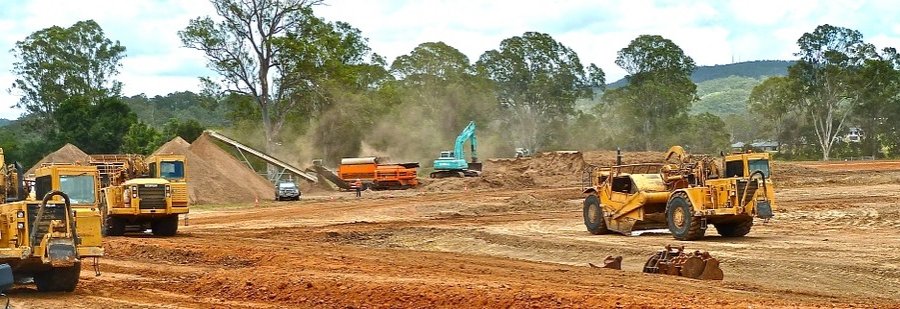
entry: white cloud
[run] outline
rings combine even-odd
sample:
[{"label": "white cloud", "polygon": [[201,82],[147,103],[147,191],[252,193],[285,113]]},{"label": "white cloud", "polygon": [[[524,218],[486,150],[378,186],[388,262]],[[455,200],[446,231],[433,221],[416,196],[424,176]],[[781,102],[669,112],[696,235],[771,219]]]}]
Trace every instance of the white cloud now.
[{"label": "white cloud", "polygon": [[[659,34],[674,41],[700,65],[723,64],[733,60],[792,59],[798,37],[821,24],[827,23],[861,30],[868,40],[879,46],[900,46],[900,26],[896,25],[895,1],[809,0],[658,1],[652,0],[612,1],[578,0],[561,1],[515,0],[478,1],[414,0],[375,1],[367,0],[329,0],[328,5],[315,8],[317,14],[329,20],[345,21],[358,28],[369,38],[372,49],[390,60],[409,52],[421,42],[442,41],[457,48],[475,61],[484,51],[497,48],[503,39],[530,31],[548,33],[577,52],[584,64],[596,63],[605,71],[610,83],[626,74],[613,63],[617,52],[640,34]],[[7,50],[32,32],[53,25],[68,26],[79,20],[95,19],[111,39],[120,41],[129,49],[120,74],[126,95],[144,93],[151,95],[198,89],[197,76],[210,75],[200,52],[182,48],[177,34],[192,17],[214,14],[211,4],[202,0],[138,0],[120,1],[98,0],[63,1],[51,0],[24,1],[13,5],[17,13],[0,20],[0,49]],[[9,73],[13,58],[10,53],[2,53],[0,60],[0,118],[16,117],[20,112],[9,107],[19,98],[7,94],[5,90],[14,78]]]}]

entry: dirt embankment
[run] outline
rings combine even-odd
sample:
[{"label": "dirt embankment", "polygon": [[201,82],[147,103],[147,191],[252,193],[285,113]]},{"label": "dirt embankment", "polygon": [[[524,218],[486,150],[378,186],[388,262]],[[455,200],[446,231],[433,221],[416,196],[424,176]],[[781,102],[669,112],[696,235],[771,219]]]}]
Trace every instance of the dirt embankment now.
[{"label": "dirt embankment", "polygon": [[532,157],[520,158],[505,158],[489,159],[484,163],[481,177],[469,178],[424,179],[422,187],[424,191],[453,191],[475,189],[513,189],[535,187],[577,186],[580,181],[581,172],[585,166],[585,162],[582,153],[575,151],[542,152]]},{"label": "dirt embankment", "polygon": [[56,163],[57,164],[86,164],[91,160],[90,156],[75,145],[68,143],[56,151],[49,154],[43,158],[26,172],[26,175],[34,174],[35,170],[43,165]]},{"label": "dirt embankment", "polygon": [[[466,178],[424,179],[422,187],[424,191],[447,191],[481,189],[504,189],[564,187],[576,187],[582,185],[583,171],[587,166],[605,166],[616,165],[616,151],[591,151],[587,152],[569,151],[539,153],[533,157],[519,158],[499,158],[489,159],[485,162],[482,176],[477,178]],[[664,153],[658,152],[622,152],[622,164],[649,163],[662,162],[664,158]]]},{"label": "dirt embankment", "polygon": [[192,204],[217,204],[253,202],[257,199],[261,200],[270,199],[274,196],[274,187],[270,182],[251,169],[245,164],[223,150],[205,135],[201,136],[191,144],[178,137],[160,147],[155,153],[167,153],[182,154],[186,156],[186,167],[188,179],[189,197]]}]

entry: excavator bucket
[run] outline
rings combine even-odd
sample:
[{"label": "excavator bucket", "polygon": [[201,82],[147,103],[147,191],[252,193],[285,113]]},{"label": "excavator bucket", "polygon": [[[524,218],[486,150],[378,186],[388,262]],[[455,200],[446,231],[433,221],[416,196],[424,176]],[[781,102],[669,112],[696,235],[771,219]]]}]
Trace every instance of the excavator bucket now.
[{"label": "excavator bucket", "polygon": [[643,272],[648,273],[654,273],[681,276],[695,279],[708,280],[723,280],[724,274],[720,267],[719,261],[713,257],[707,252],[698,250],[690,253],[684,253],[684,246],[676,247],[667,244],[665,250],[661,250],[650,256],[644,267]]},{"label": "excavator bucket", "polygon": [[603,264],[603,266],[598,266],[591,263],[588,264],[593,268],[603,268],[621,270],[621,268],[622,256],[618,256],[614,257],[612,256],[608,256],[604,259]]}]

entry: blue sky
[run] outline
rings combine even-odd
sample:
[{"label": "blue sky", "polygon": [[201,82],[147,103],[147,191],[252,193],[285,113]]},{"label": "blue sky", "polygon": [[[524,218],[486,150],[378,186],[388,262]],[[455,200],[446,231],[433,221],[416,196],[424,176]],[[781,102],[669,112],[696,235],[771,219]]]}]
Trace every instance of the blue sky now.
[{"label": "blue sky", "polygon": [[[576,51],[584,64],[595,63],[605,71],[610,82],[622,77],[625,73],[614,64],[615,53],[640,34],[659,34],[674,41],[701,65],[723,64],[738,61],[766,59],[794,59],[797,37],[825,23],[861,30],[868,41],[880,47],[891,46],[900,48],[900,9],[895,1],[766,1],[684,1],[646,0],[614,1],[452,0],[326,0],[327,5],[317,7],[316,12],[327,19],[346,21],[360,29],[369,40],[373,50],[389,59],[407,53],[422,42],[442,41],[461,50],[474,62],[483,51],[497,48],[501,40],[528,31],[545,32]],[[150,96],[185,90],[199,90],[198,76],[209,75],[202,54],[182,47],[176,33],[193,17],[212,14],[211,4],[202,0],[86,0],[72,1],[50,0],[2,0],[0,4],[0,50],[6,51],[0,55],[0,118],[17,118],[22,112],[12,107],[19,97],[6,91],[15,78],[10,72],[14,57],[9,51],[15,43],[34,31],[55,25],[68,26],[79,20],[94,19],[103,27],[109,38],[120,41],[128,49],[119,78],[124,84],[124,95],[146,94]]]}]

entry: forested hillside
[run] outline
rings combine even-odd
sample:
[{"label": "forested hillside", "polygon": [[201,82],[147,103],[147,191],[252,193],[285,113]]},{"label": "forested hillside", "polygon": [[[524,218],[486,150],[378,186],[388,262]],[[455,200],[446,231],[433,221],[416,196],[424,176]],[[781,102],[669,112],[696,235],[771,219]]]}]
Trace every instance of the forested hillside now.
[{"label": "forested hillside", "polygon": [[[708,66],[697,66],[695,70],[691,75],[691,80],[695,83],[700,83],[706,81],[734,76],[761,79],[768,76],[782,76],[787,75],[787,68],[794,63],[794,61],[774,60],[760,60],[756,61],[751,61],[728,64]],[[608,88],[613,89],[627,85],[627,79],[623,78],[607,85]]]}]

